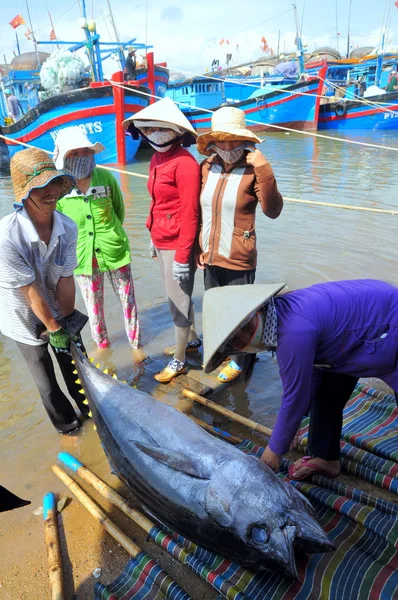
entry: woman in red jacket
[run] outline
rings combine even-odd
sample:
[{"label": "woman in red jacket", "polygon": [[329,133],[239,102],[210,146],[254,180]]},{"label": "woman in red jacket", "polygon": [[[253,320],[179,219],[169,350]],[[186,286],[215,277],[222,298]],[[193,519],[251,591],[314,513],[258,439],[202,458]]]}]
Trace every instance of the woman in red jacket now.
[{"label": "woman in red jacket", "polygon": [[196,333],[194,323],[194,310],[192,298],[195,271],[193,249],[197,234],[199,218],[200,168],[193,156],[182,147],[195,143],[197,135],[193,127],[171,99],[165,98],[142,110],[139,114],[124,121],[123,125],[134,137],[138,134],[149,142],[155,151],[150,163],[148,187],[151,198],[150,212],[146,223],[151,235],[151,245],[152,256],[158,260],[175,326],[175,345],[172,361],[154,378],[161,382],[169,382],[177,375],[186,372],[186,351],[197,350],[202,344]]}]

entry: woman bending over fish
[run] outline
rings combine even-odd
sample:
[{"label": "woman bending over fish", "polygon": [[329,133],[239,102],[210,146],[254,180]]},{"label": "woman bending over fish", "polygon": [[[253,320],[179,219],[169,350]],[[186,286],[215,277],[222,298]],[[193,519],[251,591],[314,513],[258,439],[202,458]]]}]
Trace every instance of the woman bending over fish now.
[{"label": "woman bending over fish", "polygon": [[151,236],[151,255],[158,261],[175,327],[175,346],[165,350],[165,354],[174,355],[169,364],[154,378],[161,382],[168,382],[178,375],[186,372],[186,351],[196,351],[202,344],[196,333],[194,322],[194,307],[191,296],[193,291],[195,270],[193,254],[193,248],[198,231],[200,174],[199,165],[191,154],[182,147],[194,144],[197,134],[188,120],[171,99],[165,98],[146,108],[124,122],[123,126],[134,136],[140,135],[156,150],[150,162],[148,188],[151,198],[150,211],[146,224]]},{"label": "woman bending over fish", "polygon": [[204,355],[205,372],[213,371],[226,356],[235,353],[243,355],[268,350],[276,352],[283,390],[281,405],[270,441],[261,459],[274,470],[279,469],[283,454],[287,452],[304,415],[310,408],[310,421],[308,443],[308,456],[296,461],[289,470],[289,477],[300,480],[316,473],[332,477],[340,473],[340,441],[344,409],[360,377],[379,377],[392,387],[398,399],[398,288],[384,282],[373,280],[352,280],[323,283],[277,296],[285,284],[273,284],[223,288],[210,290],[205,293],[203,309]]},{"label": "woman bending over fish", "polygon": [[[135,351],[140,345],[140,330],[133,281],[130,264],[131,259],[129,243],[123,224],[125,212],[122,194],[116,179],[110,172],[96,167],[95,154],[104,150],[104,146],[98,142],[94,144],[90,142],[85,132],[77,125],[60,131],[56,140],[54,158],[57,168],[74,177],[76,184],[73,190],[57,203],[57,209],[72,218],[78,226],[77,256],[78,264],[75,275],[88,312],[92,337],[98,348],[107,348],[110,344],[104,313],[104,275],[107,274],[112,286],[122,305],[126,333],[131,346]],[[136,358],[141,359],[140,353]]]},{"label": "woman bending over fish", "polygon": [[[234,107],[223,107],[213,113],[211,131],[199,136],[197,140],[197,148],[200,153],[209,157],[201,165],[202,180],[201,203],[202,224],[199,239],[201,251],[197,258],[198,267],[204,270],[204,285],[206,290],[219,286],[253,284],[255,279],[257,256],[255,225],[255,215],[258,203],[266,217],[273,219],[278,218],[283,206],[283,199],[279,192],[271,165],[255,144],[263,141],[246,128],[245,115],[243,111]],[[246,361],[241,357],[232,355],[229,364],[222,369],[218,376],[219,381],[229,382],[238,378],[244,369],[249,368],[252,357]]]}]

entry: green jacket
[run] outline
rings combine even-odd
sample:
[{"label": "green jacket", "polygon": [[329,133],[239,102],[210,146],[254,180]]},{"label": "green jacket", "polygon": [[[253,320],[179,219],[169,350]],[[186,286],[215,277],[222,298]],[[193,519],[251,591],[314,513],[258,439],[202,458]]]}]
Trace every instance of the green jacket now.
[{"label": "green jacket", "polygon": [[75,274],[92,275],[92,269],[93,255],[97,260],[99,268],[103,272],[117,269],[130,263],[131,258],[128,239],[125,231],[122,226],[124,219],[125,212],[122,194],[117,181],[111,173],[102,169],[95,168],[92,174],[90,185],[85,196],[76,188],[57,202],[57,210],[67,215],[74,220],[78,227],[77,257],[78,263]]}]

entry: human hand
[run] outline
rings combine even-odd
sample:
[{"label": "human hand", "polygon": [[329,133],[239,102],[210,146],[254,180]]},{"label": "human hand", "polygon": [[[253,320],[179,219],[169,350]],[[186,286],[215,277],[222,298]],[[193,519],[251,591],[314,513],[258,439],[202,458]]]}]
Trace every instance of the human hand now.
[{"label": "human hand", "polygon": [[246,157],[246,161],[250,164],[255,167],[259,167],[267,164],[268,162],[265,157],[260,150],[256,149],[254,149],[254,150],[248,153]]},{"label": "human hand", "polygon": [[188,263],[183,264],[175,261],[173,263],[173,280],[179,281],[180,282],[184,281],[188,281],[190,277],[190,267]]},{"label": "human hand", "polygon": [[155,247],[151,239],[150,238],[149,251],[149,257],[152,259],[157,260],[156,248]]},{"label": "human hand", "polygon": [[58,330],[54,331],[48,331],[49,338],[49,342],[52,347],[56,353],[62,352],[69,353],[70,345],[71,341],[75,342],[80,343],[79,337],[75,335],[68,333],[62,326]]},{"label": "human hand", "polygon": [[262,461],[275,472],[279,470],[282,460],[282,456],[276,454],[267,446],[262,455],[261,458]]},{"label": "human hand", "polygon": [[195,259],[196,267],[201,270],[204,270],[205,268],[204,257],[204,253],[202,252],[195,254]]}]

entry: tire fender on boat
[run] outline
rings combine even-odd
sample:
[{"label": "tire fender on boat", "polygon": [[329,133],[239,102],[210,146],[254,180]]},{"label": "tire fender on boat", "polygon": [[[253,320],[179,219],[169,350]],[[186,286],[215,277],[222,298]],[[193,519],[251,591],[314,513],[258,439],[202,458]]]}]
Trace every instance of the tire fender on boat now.
[{"label": "tire fender on boat", "polygon": [[345,103],[341,102],[340,102],[335,105],[334,109],[336,116],[342,117],[346,115],[347,113],[347,107]]},{"label": "tire fender on boat", "polygon": [[256,100],[257,107],[260,111],[265,110],[268,108],[268,104],[267,103],[263,98],[260,98]]}]

